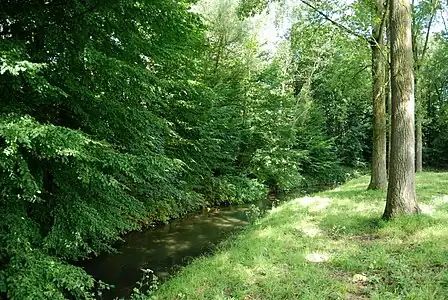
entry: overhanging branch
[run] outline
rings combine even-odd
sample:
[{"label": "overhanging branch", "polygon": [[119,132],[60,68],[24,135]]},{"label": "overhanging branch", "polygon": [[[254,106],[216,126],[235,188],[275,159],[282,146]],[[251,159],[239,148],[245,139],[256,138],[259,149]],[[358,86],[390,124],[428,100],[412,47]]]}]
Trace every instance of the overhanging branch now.
[{"label": "overhanging branch", "polygon": [[428,23],[428,25],[425,39],[424,48],[423,48],[421,56],[417,63],[417,68],[419,68],[419,63],[420,65],[421,60],[423,60],[426,54],[427,48],[428,50],[428,45],[431,27],[437,11],[437,7],[439,6],[439,0],[434,0],[434,5],[432,8],[430,19]]},{"label": "overhanging branch", "polygon": [[314,11],[323,17],[328,21],[345,32],[365,40],[369,42],[370,40],[369,38],[361,34],[354,31],[348,27],[334,20],[327,15],[321,11],[316,7],[310,3],[304,0],[298,0],[309,7]]},{"label": "overhanging branch", "polygon": [[[354,31],[348,27],[334,20],[327,15],[321,11],[316,7],[307,1],[305,0],[298,0],[309,7],[314,11],[323,17],[332,24],[347,33],[355,36],[364,40],[370,44],[368,45],[374,45],[380,48],[381,49],[380,45],[379,45],[377,40],[376,37],[370,36],[372,37],[368,37]],[[383,13],[383,16],[381,22],[381,37],[382,35],[383,29],[384,27],[388,9],[389,1],[388,1],[385,9]],[[381,51],[381,55],[388,61],[388,59],[384,53],[385,52]]]},{"label": "overhanging branch", "polygon": [[367,65],[365,66],[358,71],[353,75],[352,79],[355,79],[357,75],[358,75],[365,70],[370,67],[371,67],[371,65]]}]

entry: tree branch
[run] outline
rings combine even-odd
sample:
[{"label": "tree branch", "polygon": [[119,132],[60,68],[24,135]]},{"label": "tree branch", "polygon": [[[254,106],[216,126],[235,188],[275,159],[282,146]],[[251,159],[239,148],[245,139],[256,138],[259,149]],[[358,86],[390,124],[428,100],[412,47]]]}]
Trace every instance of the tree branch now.
[{"label": "tree branch", "polygon": [[448,32],[448,27],[446,23],[445,19],[443,15],[443,11],[441,9],[441,15],[440,13],[444,26],[445,32]]},{"label": "tree branch", "polygon": [[380,31],[378,36],[376,37],[374,37],[376,42],[379,38],[383,38],[384,30],[386,26],[385,27],[387,13],[389,9],[389,0],[386,0],[386,7],[385,5],[381,21],[380,27]]},{"label": "tree branch", "polygon": [[[65,20],[72,20],[80,17],[88,13],[93,11],[98,8],[101,4],[102,3],[98,3],[96,4],[91,6],[87,8],[79,13],[72,16],[67,17]],[[40,25],[38,26],[33,27],[28,31],[35,30],[43,29],[56,25],[58,25],[58,22],[49,22],[49,23]],[[12,34],[11,26],[6,27],[5,25],[0,32],[0,37]]]},{"label": "tree branch", "polygon": [[[331,23],[340,29],[346,32],[362,39],[366,41],[371,45],[372,43],[376,45],[378,47],[380,47],[376,38],[372,36],[371,37],[367,37],[352,30],[346,26],[337,22],[331,18],[321,11],[316,7],[305,0],[298,0],[309,7],[314,11],[323,17]],[[381,23],[382,29],[380,30],[382,33],[384,26],[388,9],[389,1],[387,1],[387,5],[383,13],[383,18],[382,18]],[[388,61],[388,59],[385,55],[383,51],[381,51],[381,55]]]},{"label": "tree branch", "polygon": [[323,17],[328,21],[337,27],[341,29],[347,33],[351,34],[355,36],[363,39],[367,41],[371,40],[367,37],[352,30],[344,25],[339,23],[332,19],[316,7],[310,3],[304,0],[298,0],[309,7],[314,11]]},{"label": "tree branch", "polygon": [[365,66],[354,74],[352,78],[353,79],[355,79],[357,75],[364,71],[365,70],[369,67],[371,67],[371,65],[367,65]]},{"label": "tree branch", "polygon": [[434,0],[434,6],[433,6],[429,22],[428,21],[428,26],[426,34],[424,47],[420,58],[417,63],[417,68],[421,67],[419,66],[420,62],[424,59],[426,52],[428,48],[428,44],[430,32],[434,18],[436,14],[437,8],[439,4],[439,0]]}]

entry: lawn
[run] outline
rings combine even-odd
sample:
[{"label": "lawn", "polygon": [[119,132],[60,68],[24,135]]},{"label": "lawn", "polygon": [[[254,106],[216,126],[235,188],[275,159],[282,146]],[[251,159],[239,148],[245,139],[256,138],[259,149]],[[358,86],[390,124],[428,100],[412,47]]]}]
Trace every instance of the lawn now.
[{"label": "lawn", "polygon": [[416,299],[448,299],[448,173],[425,173],[417,175],[417,195],[423,214],[418,216],[403,217],[387,222],[380,219],[385,205],[385,191],[365,191],[369,180],[366,176],[355,179],[336,189],[301,198],[294,198],[269,212],[265,217],[221,245],[213,256],[199,258],[159,288],[154,295],[154,299]]}]

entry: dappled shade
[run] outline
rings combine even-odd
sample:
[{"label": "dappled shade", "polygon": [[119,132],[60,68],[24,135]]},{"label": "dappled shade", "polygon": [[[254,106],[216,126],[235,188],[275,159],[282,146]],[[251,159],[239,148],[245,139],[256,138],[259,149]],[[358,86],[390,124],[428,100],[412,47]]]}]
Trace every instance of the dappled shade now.
[{"label": "dappled shade", "polygon": [[[303,198],[308,205],[301,205],[299,197],[274,209],[255,226],[242,234],[231,238],[226,247],[216,252],[214,256],[196,260],[161,288],[155,295],[166,300],[181,294],[187,299],[208,299],[215,296],[264,299],[271,298],[298,299],[353,298],[357,299],[383,297],[397,298],[410,296],[426,300],[429,294],[436,299],[443,299],[447,293],[445,273],[448,249],[448,207],[442,199],[448,195],[448,173],[425,173],[417,176],[417,192],[421,203],[434,206],[435,213],[431,215],[409,216],[386,222],[380,219],[385,191],[366,191],[365,186],[369,179],[364,176],[334,190]],[[313,210],[313,205],[319,206],[319,199],[331,199],[331,204],[324,209]],[[320,231],[316,236],[306,233],[310,227]]]}]

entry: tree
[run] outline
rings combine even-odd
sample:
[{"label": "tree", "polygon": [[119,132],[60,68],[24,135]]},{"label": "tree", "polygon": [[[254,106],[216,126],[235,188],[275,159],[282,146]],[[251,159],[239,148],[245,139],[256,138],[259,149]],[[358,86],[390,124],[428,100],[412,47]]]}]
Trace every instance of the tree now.
[{"label": "tree", "polygon": [[[192,188],[192,181],[185,181],[185,163],[179,161],[181,147],[171,156],[172,141],[181,134],[166,113],[168,100],[197,89],[196,105],[206,96],[206,90],[184,83],[198,72],[194,58],[201,49],[204,28],[196,14],[190,13],[187,1],[81,1],[75,0],[62,2],[37,0],[23,1],[2,1],[0,16],[0,156],[0,272],[0,298],[21,299],[37,299],[88,298],[95,280],[69,262],[112,249],[110,245],[126,232],[137,229],[155,219],[166,220],[203,205],[203,201]],[[196,111],[208,111],[203,106],[195,105]],[[188,115],[189,109],[183,108],[182,115]]]},{"label": "tree", "polygon": [[[415,74],[414,79],[416,103],[416,133],[416,156],[415,160],[416,168],[416,172],[421,172],[423,169],[423,121],[424,115],[422,103],[423,99],[423,95],[421,91],[421,87],[419,83],[418,77],[420,73],[421,67],[425,59],[429,44],[430,32],[435,19],[435,16],[440,6],[439,0],[422,1],[416,6],[412,0],[413,16],[413,32],[412,36],[414,60],[414,72]],[[421,32],[426,26],[426,32],[424,35],[423,39],[420,38]],[[420,40],[424,43],[422,48],[419,48]]]},{"label": "tree", "polygon": [[386,8],[383,0],[374,0],[374,10],[373,27],[371,40],[372,62],[372,90],[373,112],[373,141],[372,156],[371,179],[368,189],[385,189],[387,186],[386,147],[386,107],[385,103],[386,95],[386,73],[386,57],[384,51],[384,34],[386,14],[385,16]]},{"label": "tree", "polygon": [[[361,17],[360,19],[367,19],[371,22],[366,26],[371,28],[370,38],[358,32],[359,29],[355,30],[331,19],[311,4],[303,0],[300,1],[305,4],[323,16],[334,25],[351,35],[359,37],[363,40],[369,41],[371,52],[372,76],[373,132],[372,142],[371,171],[371,180],[368,189],[385,189],[387,186],[387,154],[386,145],[387,147],[386,132],[387,128],[386,121],[386,106],[385,102],[386,98],[386,63],[387,57],[384,51],[385,42],[384,38],[386,23],[387,2],[383,0],[365,1],[358,1],[356,11]],[[362,24],[356,24],[360,20],[350,20],[349,24],[353,26],[354,23],[357,28],[363,28]],[[367,15],[363,9],[365,6],[369,7]]]},{"label": "tree", "polygon": [[415,151],[414,118],[415,118],[414,89],[413,55],[412,46],[411,19],[411,5],[410,0],[391,0],[390,7],[390,32],[391,54],[391,68],[392,76],[391,80],[392,94],[391,144],[390,165],[389,182],[387,194],[387,200],[383,218],[388,219],[401,215],[413,214],[419,212],[419,208],[416,200],[415,183],[415,167],[414,163]]}]

